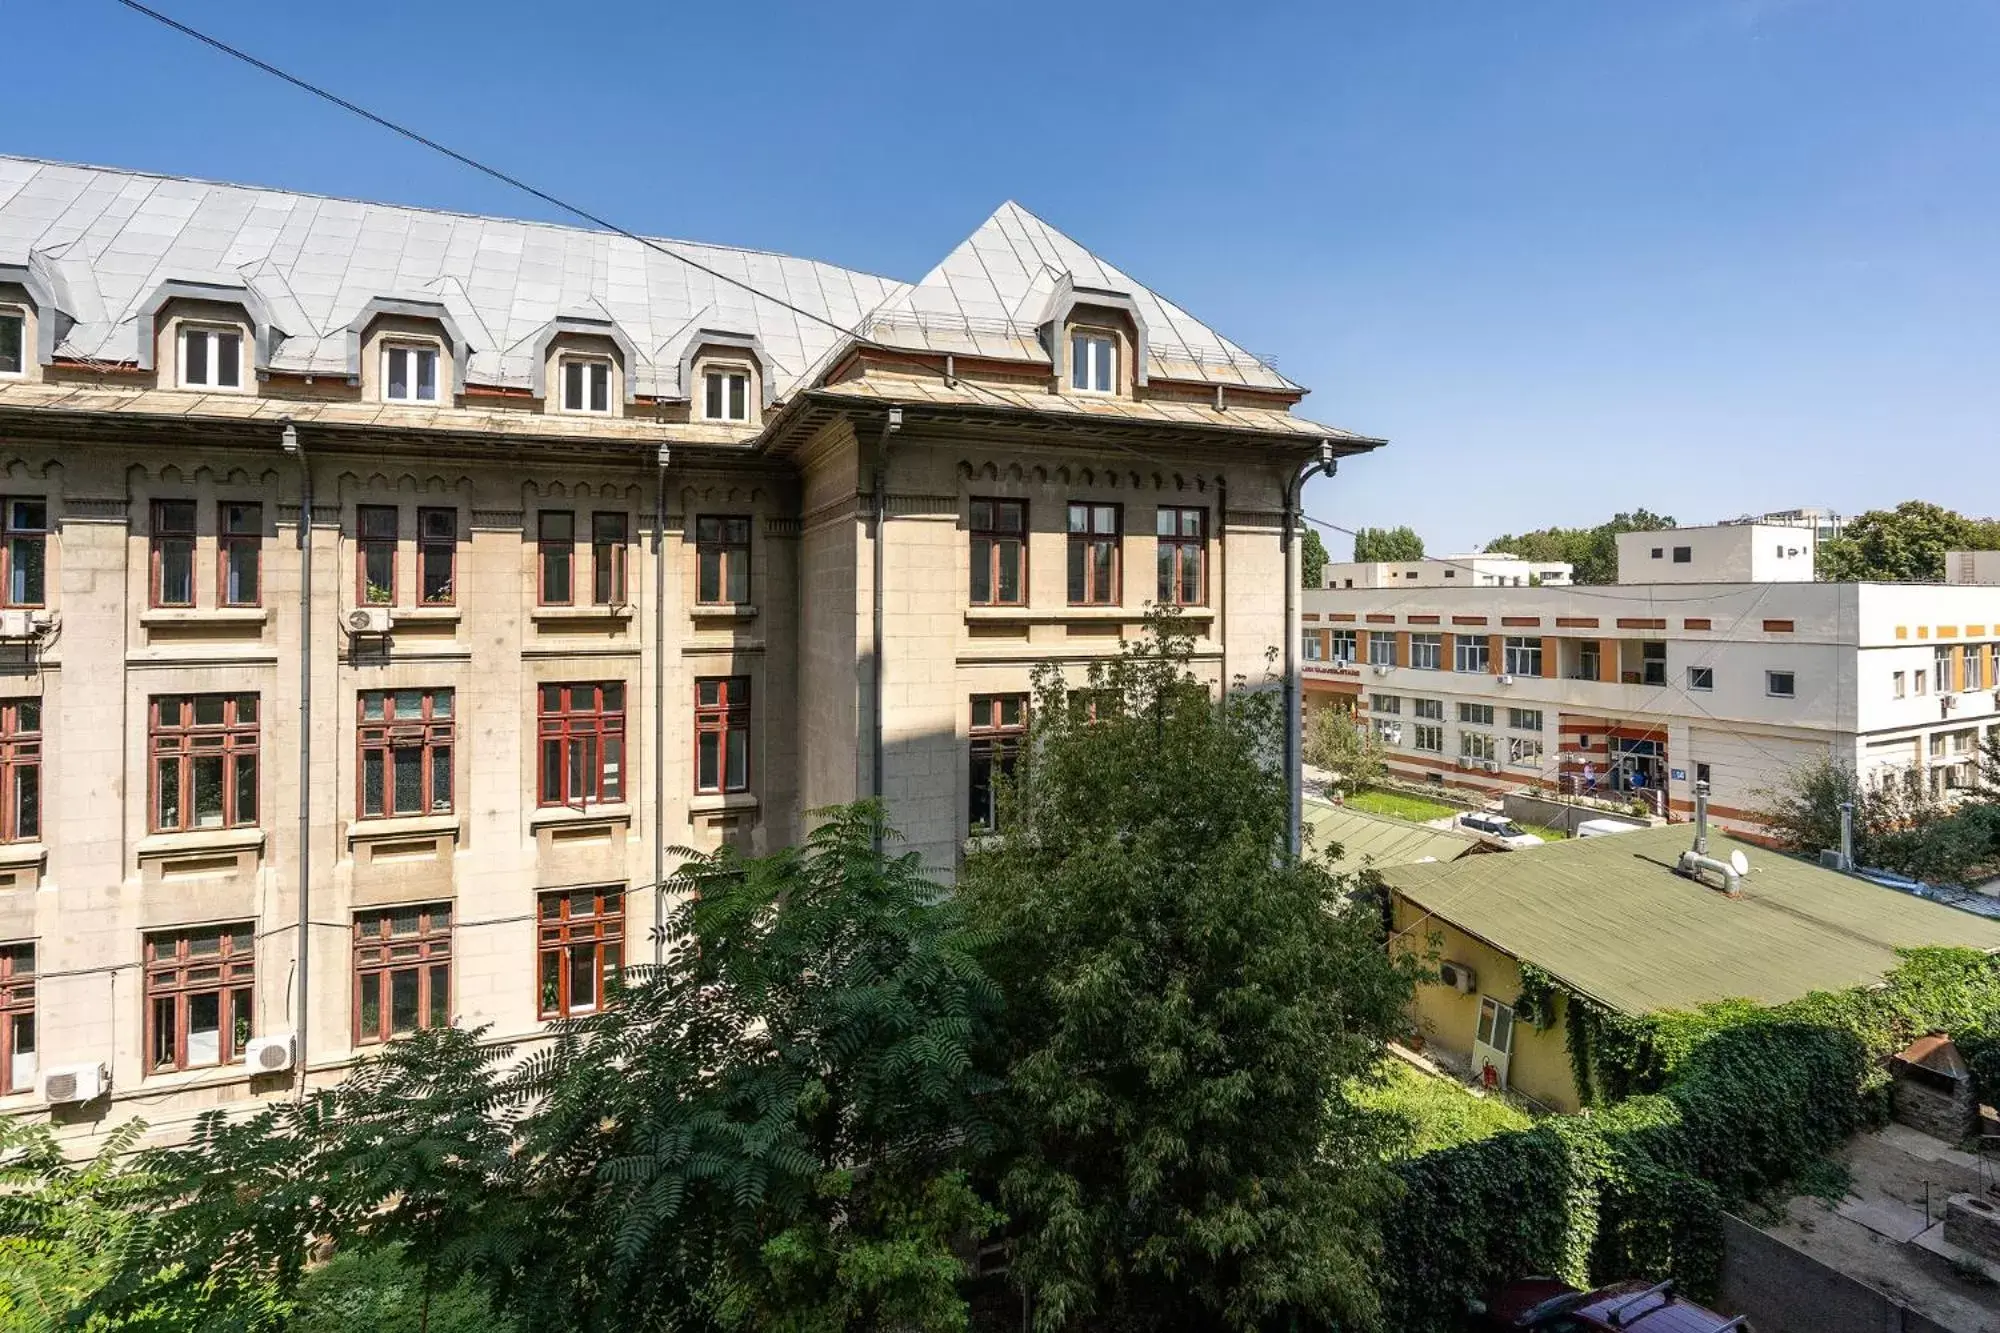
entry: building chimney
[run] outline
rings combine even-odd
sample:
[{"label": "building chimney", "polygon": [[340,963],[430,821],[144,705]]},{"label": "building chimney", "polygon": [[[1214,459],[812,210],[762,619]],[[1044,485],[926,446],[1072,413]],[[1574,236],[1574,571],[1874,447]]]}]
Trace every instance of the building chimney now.
[{"label": "building chimney", "polygon": [[1695,838],[1692,851],[1698,856],[1706,856],[1708,850],[1707,837],[1707,816],[1709,784],[1703,781],[1697,781],[1694,785],[1695,825]]},{"label": "building chimney", "polygon": [[1741,895],[1741,877],[1735,864],[1707,856],[1707,802],[1709,787],[1706,782],[1697,782],[1694,787],[1695,797],[1696,833],[1693,849],[1681,854],[1676,866],[1678,872],[1701,883],[1704,872],[1720,877],[1722,890],[1730,899]]}]

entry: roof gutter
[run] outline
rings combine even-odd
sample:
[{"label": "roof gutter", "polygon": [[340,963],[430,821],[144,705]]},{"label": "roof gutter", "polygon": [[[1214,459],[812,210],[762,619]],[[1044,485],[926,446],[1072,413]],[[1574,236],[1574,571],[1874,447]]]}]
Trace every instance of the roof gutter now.
[{"label": "roof gutter", "polygon": [[1286,484],[1280,539],[1284,560],[1284,668],[1283,683],[1285,722],[1284,761],[1288,794],[1287,825],[1287,850],[1289,859],[1296,860],[1302,851],[1302,706],[1299,658],[1301,643],[1301,540],[1297,532],[1303,486],[1315,473],[1331,477],[1336,473],[1337,463],[1332,440],[1322,439],[1317,459],[1304,465]]}]

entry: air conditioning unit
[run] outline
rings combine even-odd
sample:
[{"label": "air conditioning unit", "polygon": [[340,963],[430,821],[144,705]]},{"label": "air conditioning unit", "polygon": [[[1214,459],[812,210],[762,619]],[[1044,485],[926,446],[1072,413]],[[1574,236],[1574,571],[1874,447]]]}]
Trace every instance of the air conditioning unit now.
[{"label": "air conditioning unit", "polygon": [[17,640],[35,637],[41,628],[33,611],[19,609],[0,611],[0,639]]},{"label": "air conditioning unit", "polygon": [[254,1074],[270,1074],[282,1072],[291,1068],[295,1058],[293,1038],[290,1034],[250,1039],[245,1050],[245,1065]]},{"label": "air conditioning unit", "polygon": [[1374,674],[1378,676],[1387,676],[1392,668],[1387,664],[1375,664],[1373,667]]},{"label": "air conditioning unit", "polygon": [[1484,768],[1487,773],[1497,773],[1499,770],[1499,765],[1497,761],[1493,760],[1488,760],[1484,762]]},{"label": "air conditioning unit", "polygon": [[1940,698],[1940,704],[1942,711],[1947,712],[1953,711],[1957,708],[1959,701],[1958,697],[1954,695],[1946,695]]},{"label": "air conditioning unit", "polygon": [[391,610],[385,606],[362,606],[353,608],[346,613],[346,622],[349,633],[357,635],[367,634],[380,635],[387,634],[391,627]]},{"label": "air conditioning unit", "polygon": [[1497,679],[1497,683],[1502,686],[1509,686],[1515,683],[1515,678],[1509,674],[1502,674]]},{"label": "air conditioning unit", "polygon": [[44,1073],[42,1087],[44,1101],[53,1104],[69,1104],[89,1102],[107,1094],[110,1084],[109,1070],[102,1062],[53,1067]]},{"label": "air conditioning unit", "polygon": [[1470,994],[1477,990],[1476,975],[1473,969],[1462,963],[1445,961],[1440,964],[1440,982],[1453,988],[1461,993]]}]

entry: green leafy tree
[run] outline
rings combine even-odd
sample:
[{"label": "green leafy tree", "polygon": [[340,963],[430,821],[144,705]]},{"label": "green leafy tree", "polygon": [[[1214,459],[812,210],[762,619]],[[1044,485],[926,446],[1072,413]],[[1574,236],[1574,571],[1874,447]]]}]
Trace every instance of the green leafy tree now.
[{"label": "green leafy tree", "polygon": [[1976,521],[1927,501],[1907,500],[1892,510],[1871,510],[1849,521],[1840,536],[1822,543],[1818,550],[1818,574],[1824,581],[1941,581],[1945,574],[1945,554],[1951,550],[2000,549],[2000,523]]},{"label": "green leafy tree", "polygon": [[1412,561],[1424,559],[1424,542],[1413,529],[1405,525],[1393,528],[1363,528],[1356,533],[1354,541],[1354,559],[1360,562],[1393,561]]},{"label": "green leafy tree", "polygon": [[1331,785],[1341,792],[1349,794],[1380,782],[1386,770],[1386,751],[1380,739],[1364,727],[1358,726],[1351,711],[1326,704],[1307,713],[1302,753],[1306,763],[1334,774]]},{"label": "green leafy tree", "polygon": [[981,1100],[992,1092],[972,1061],[974,1038],[989,1025],[1000,994],[977,963],[958,903],[925,877],[915,855],[884,855],[881,810],[867,803],[832,811],[803,847],[752,860],[729,850],[690,859],[681,876],[693,893],[668,923],[671,962],[637,971],[602,1013],[557,1025],[556,1040],[518,1062],[476,1034],[445,1029],[397,1043],[338,1087],[236,1122],[207,1118],[188,1147],[149,1154],[148,1234],[95,1304],[104,1317],[122,1317],[151,1294],[147,1276],[170,1264],[176,1289],[299,1291],[311,1247],[331,1240],[344,1255],[395,1249],[429,1304],[477,1289],[524,1328],[581,1332],[750,1329],[816,1333],[866,1329],[959,1330],[967,1323],[957,1245],[997,1221],[974,1193],[964,1166],[993,1141]]},{"label": "green leafy tree", "polygon": [[1533,561],[1567,562],[1573,566],[1573,581],[1578,584],[1603,585],[1617,582],[1617,535],[1628,532],[1665,530],[1675,527],[1675,519],[1643,509],[1615,514],[1611,521],[1589,528],[1552,527],[1516,535],[1503,535],[1487,543],[1485,551],[1511,554]]},{"label": "green leafy tree", "polygon": [[[2000,806],[1989,793],[1962,805],[1950,805],[1934,796],[1923,774],[1913,771],[1872,786],[1861,783],[1852,767],[1831,757],[1821,757],[1783,774],[1772,789],[1760,793],[1759,822],[1784,848],[1809,857],[1841,845],[1843,803],[1852,807],[1854,855],[1858,864],[1936,882],[1962,882],[2000,855]],[[1986,763],[2000,765],[2000,746],[1986,751]]]},{"label": "green leafy tree", "polygon": [[1301,543],[1301,586],[1307,588],[1319,588],[1323,584],[1325,567],[1329,559],[1329,554],[1316,528],[1306,525]]},{"label": "green leafy tree", "polygon": [[1286,856],[1286,781],[1276,765],[1282,720],[1275,691],[1235,689],[1219,701],[1190,671],[1191,641],[1164,616],[1146,638],[1069,690],[1054,669],[1038,673],[1031,735],[1002,805],[1007,837],[972,853],[959,885],[1005,994],[1000,1119],[1013,1135],[998,1171],[1002,1205],[1014,1220],[1010,1274],[1029,1296],[1037,1330],[1282,1327],[1292,1318],[1367,1322],[1374,1312],[1375,1213],[1392,1188],[1380,1152],[1390,1121],[1348,1099],[1348,1080],[1372,1068],[1411,994],[1411,976],[1385,951],[1379,910],[1316,864]]}]

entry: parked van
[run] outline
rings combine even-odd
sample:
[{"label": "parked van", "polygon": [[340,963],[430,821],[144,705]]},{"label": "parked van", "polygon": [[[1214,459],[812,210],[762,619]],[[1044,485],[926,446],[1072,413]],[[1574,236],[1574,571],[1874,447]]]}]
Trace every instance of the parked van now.
[{"label": "parked van", "polygon": [[1645,826],[1607,819],[1594,819],[1578,823],[1575,836],[1582,838],[1620,834],[1638,830]]},{"label": "parked van", "polygon": [[1499,846],[1514,849],[1543,845],[1543,838],[1527,832],[1505,816],[1478,812],[1462,814],[1457,821],[1459,827],[1476,834],[1484,841]]}]

